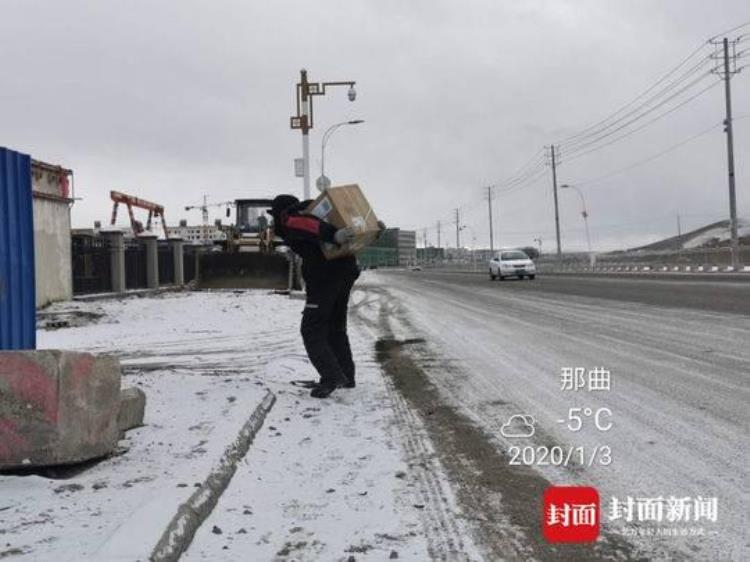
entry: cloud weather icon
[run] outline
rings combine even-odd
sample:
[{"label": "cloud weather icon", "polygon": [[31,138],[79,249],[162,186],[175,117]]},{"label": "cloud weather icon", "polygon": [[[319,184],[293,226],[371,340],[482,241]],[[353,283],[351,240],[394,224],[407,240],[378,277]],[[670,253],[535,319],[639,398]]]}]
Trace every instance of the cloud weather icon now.
[{"label": "cloud weather icon", "polygon": [[535,432],[535,419],[529,415],[517,414],[510,417],[506,423],[501,428],[501,434],[507,438],[529,438],[533,436]]}]

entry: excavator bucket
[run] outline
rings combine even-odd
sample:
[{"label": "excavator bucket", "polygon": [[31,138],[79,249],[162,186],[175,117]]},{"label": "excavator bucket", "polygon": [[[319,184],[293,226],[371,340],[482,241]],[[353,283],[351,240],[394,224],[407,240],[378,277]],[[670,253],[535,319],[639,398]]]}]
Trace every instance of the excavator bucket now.
[{"label": "excavator bucket", "polygon": [[203,288],[225,289],[230,288],[256,288],[284,290],[289,288],[291,263],[283,254],[272,254],[241,252],[207,252],[200,256],[198,287]]},{"label": "excavator bucket", "polygon": [[218,246],[200,253],[197,284],[201,288],[259,288],[283,290],[300,287],[298,269],[294,262],[293,254],[287,251],[278,251],[282,241],[274,236],[271,217],[267,213],[272,203],[272,199],[237,199],[234,203],[236,210],[235,224],[224,230],[227,236],[222,251],[218,251]]}]

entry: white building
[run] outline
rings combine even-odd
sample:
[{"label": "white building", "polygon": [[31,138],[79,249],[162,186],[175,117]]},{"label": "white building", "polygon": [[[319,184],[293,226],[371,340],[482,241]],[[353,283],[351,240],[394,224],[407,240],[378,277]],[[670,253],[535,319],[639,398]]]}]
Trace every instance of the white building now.
[{"label": "white building", "polygon": [[36,307],[42,307],[52,302],[71,299],[73,291],[71,249],[71,226],[70,209],[73,202],[72,193],[72,171],[61,167],[32,159],[32,182],[34,229]]},{"label": "white building", "polygon": [[188,242],[192,242],[199,243],[205,241],[209,241],[213,242],[226,240],[226,234],[219,228],[215,224],[203,226],[204,225],[194,226],[187,225],[186,221],[181,221],[179,226],[175,227],[168,227],[170,237],[179,237]]}]

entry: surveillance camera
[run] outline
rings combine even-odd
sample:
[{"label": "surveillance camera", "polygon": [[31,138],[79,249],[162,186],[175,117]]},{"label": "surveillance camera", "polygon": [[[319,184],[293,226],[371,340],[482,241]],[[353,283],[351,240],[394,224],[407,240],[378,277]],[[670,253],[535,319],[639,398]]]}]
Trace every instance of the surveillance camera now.
[{"label": "surveillance camera", "polygon": [[356,98],[356,91],[353,85],[351,85],[347,93],[349,101],[353,102]]}]

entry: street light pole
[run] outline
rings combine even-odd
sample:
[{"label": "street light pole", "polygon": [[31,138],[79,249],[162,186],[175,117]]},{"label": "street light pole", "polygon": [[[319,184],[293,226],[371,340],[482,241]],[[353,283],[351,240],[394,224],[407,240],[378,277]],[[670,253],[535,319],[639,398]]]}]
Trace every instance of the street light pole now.
[{"label": "street light pole", "polygon": [[456,243],[457,255],[460,245],[460,226],[459,211],[458,207],[455,211],[456,236]]},{"label": "street light pole", "polygon": [[353,102],[356,98],[355,81],[312,83],[308,81],[307,72],[304,68],[300,70],[300,81],[296,86],[296,94],[297,114],[290,118],[290,125],[292,129],[300,129],[302,133],[303,167],[303,183],[304,199],[310,199],[310,169],[309,146],[309,130],[313,128],[313,96],[320,95],[326,95],[326,86],[341,86],[348,85],[349,89],[347,93],[348,99]]},{"label": "street light pole", "polygon": [[309,146],[310,112],[309,83],[307,79],[307,71],[303,68],[300,72],[301,76],[302,118],[302,141],[303,163],[303,190],[304,200],[310,199],[310,169]]},{"label": "street light pole", "polygon": [[539,247],[539,255],[541,258],[542,252],[542,239],[540,238],[534,238],[534,241],[538,243]]},{"label": "street light pole", "polygon": [[574,185],[567,184],[563,184],[560,188],[567,188],[575,190],[578,194],[581,200],[582,207],[582,211],[581,213],[584,220],[588,251],[589,255],[590,262],[593,266],[593,255],[592,251],[589,227],[588,222],[588,213],[586,207],[585,200],[583,194],[579,188]]},{"label": "street light pole", "polygon": [[487,189],[488,204],[489,218],[489,226],[490,248],[491,252],[494,252],[494,243],[493,222],[492,203],[493,187],[489,186]]},{"label": "street light pole", "polygon": [[471,255],[472,269],[474,271],[476,271],[476,232],[472,226],[468,224],[461,226],[461,230],[468,228],[470,230],[472,237]]},{"label": "street light pole", "polygon": [[357,125],[365,122],[363,121],[365,120],[357,119],[355,120],[343,121],[330,126],[324,133],[321,144],[321,173],[317,183],[317,187],[322,192],[330,186],[330,180],[325,175],[325,149],[330,138],[336,130],[345,125]]}]

